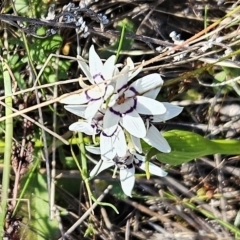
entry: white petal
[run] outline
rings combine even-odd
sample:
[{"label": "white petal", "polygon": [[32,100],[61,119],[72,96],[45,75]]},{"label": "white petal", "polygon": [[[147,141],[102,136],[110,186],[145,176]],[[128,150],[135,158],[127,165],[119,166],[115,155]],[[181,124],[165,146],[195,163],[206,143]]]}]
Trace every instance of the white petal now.
[{"label": "white petal", "polygon": [[125,90],[127,89],[128,77],[129,67],[127,66],[125,66],[121,71],[119,74],[119,75],[116,80],[116,85],[115,90],[116,88],[116,93],[119,93],[117,94],[122,95]]},{"label": "white petal", "polygon": [[142,119],[139,115],[134,109],[133,111],[124,115],[121,119],[122,126],[132,135],[136,137],[141,138],[145,136],[146,134],[146,129],[144,123]]},{"label": "white petal", "polygon": [[[149,75],[148,75],[141,78],[132,83],[129,87],[131,90],[131,88],[135,89],[135,90],[138,94],[142,94],[146,92],[156,88],[157,87],[159,87],[163,85],[163,81],[160,75],[156,73],[154,73]],[[130,97],[127,94],[126,92],[126,97]]]},{"label": "white petal", "polygon": [[119,157],[124,157],[126,154],[127,150],[127,146],[125,137],[124,132],[120,126],[118,126],[118,127],[115,133],[114,132],[113,140],[113,144],[115,149],[118,156]]},{"label": "white petal", "polygon": [[[142,68],[143,68],[142,64],[134,71],[130,71],[128,75],[128,81],[129,81],[141,72]],[[134,64],[131,58],[129,56],[127,59],[127,66],[129,66],[130,70],[133,70],[134,68]]]},{"label": "white petal", "polygon": [[137,70],[130,72],[128,79],[128,81],[129,81],[139,74],[142,70],[143,67],[141,66],[137,68]]},{"label": "white petal", "polygon": [[141,114],[150,115],[155,115],[164,114],[166,112],[166,108],[165,107],[162,103],[150,98],[147,98],[143,96],[136,96],[137,100],[136,111]]},{"label": "white petal", "polygon": [[100,108],[103,102],[103,100],[101,99],[98,100],[89,102],[87,108],[86,108],[84,117],[87,119],[92,119],[96,114]]},{"label": "white petal", "polygon": [[183,109],[182,107],[176,106],[170,103],[165,102],[161,103],[164,105],[166,109],[166,113],[165,113],[161,115],[154,115],[152,118],[152,122],[160,122],[168,120],[175,117],[181,113]]},{"label": "white petal", "polygon": [[117,65],[115,65],[113,73],[113,78],[111,82],[111,83],[114,87],[115,88],[118,77],[117,77],[119,74],[119,69],[115,66]]},{"label": "white petal", "polygon": [[92,76],[95,83],[98,83],[103,81],[100,76],[95,76],[101,74],[102,68],[103,68],[103,64],[102,61],[98,55],[95,50],[94,46],[93,44],[90,48],[89,53],[89,65],[91,76]]},{"label": "white petal", "polygon": [[92,170],[89,175],[91,177],[98,175],[98,174],[106,169],[107,169],[115,165],[116,164],[112,161],[108,161],[100,160]]},{"label": "white petal", "polygon": [[89,66],[87,65],[85,61],[82,57],[78,56],[78,63],[81,69],[85,75],[92,84],[94,84],[94,82],[92,80],[92,76],[90,72]]},{"label": "white petal", "polygon": [[143,139],[145,142],[162,152],[167,153],[171,152],[171,148],[166,140],[158,130],[155,126],[151,125],[148,130],[146,135]]},{"label": "white petal", "polygon": [[108,103],[108,107],[113,107],[116,103],[119,97],[118,93],[114,93],[109,99]]},{"label": "white petal", "polygon": [[108,109],[107,109],[104,116],[103,121],[103,128],[104,132],[108,135],[112,135],[113,133],[116,129],[120,118],[120,116],[110,111],[112,110]]},{"label": "white petal", "polygon": [[73,94],[69,95],[59,101],[62,103],[65,104],[75,104],[73,105],[79,104],[83,104],[88,102],[89,100],[86,95],[84,91],[79,94]]},{"label": "white petal", "polygon": [[136,152],[142,153],[142,149],[141,145],[140,138],[136,138],[135,136],[131,135],[130,134],[132,143],[134,146],[134,148],[138,151]]},{"label": "white petal", "polygon": [[68,111],[80,117],[84,118],[85,108],[86,110],[87,105],[65,105],[64,108]]},{"label": "white petal", "polygon": [[114,91],[114,87],[111,85],[107,85],[106,90],[104,97],[105,101],[106,100],[112,95]]},{"label": "white petal", "polygon": [[115,66],[114,68],[114,66],[116,58],[116,57],[117,56],[113,55],[107,59],[103,66],[102,73],[103,76],[105,80],[108,80],[112,78]]},{"label": "white petal", "polygon": [[113,137],[109,137],[107,136],[102,132],[100,135],[100,148],[101,156],[105,158],[104,159],[112,160],[116,155],[116,151],[113,145],[114,145],[113,141]]},{"label": "white petal", "polygon": [[134,156],[137,160],[139,160],[143,162],[147,161],[146,160],[145,156],[144,156],[132,151],[130,151]]},{"label": "white petal", "polygon": [[129,66],[129,69],[132,70],[134,69],[134,63],[130,57],[128,57],[127,60],[127,66]]},{"label": "white petal", "polygon": [[100,155],[101,154],[100,151],[100,147],[89,146],[85,146],[86,150],[91,153],[93,154]]},{"label": "white petal", "polygon": [[103,84],[99,84],[94,87],[94,88],[87,90],[86,91],[86,95],[90,98],[88,99],[92,99],[95,100],[104,96],[106,90],[106,86],[102,83]]},{"label": "white petal", "polygon": [[126,195],[131,197],[132,190],[134,186],[135,182],[135,168],[133,167],[131,168],[120,169],[120,176],[121,186],[123,191]]},{"label": "white petal", "polygon": [[[154,164],[150,162],[149,163],[149,172],[154,175],[158,176],[163,177],[167,176],[167,172],[166,172],[161,168]],[[146,164],[143,162],[142,161],[140,168],[145,171],[146,171]]]},{"label": "white petal", "polygon": [[76,122],[70,125],[69,128],[70,131],[82,132],[88,135],[92,135],[95,134],[95,129],[87,122],[82,121],[80,122]]},{"label": "white petal", "polygon": [[153,89],[143,94],[142,96],[149,98],[156,99],[157,96],[161,88],[157,88]]}]

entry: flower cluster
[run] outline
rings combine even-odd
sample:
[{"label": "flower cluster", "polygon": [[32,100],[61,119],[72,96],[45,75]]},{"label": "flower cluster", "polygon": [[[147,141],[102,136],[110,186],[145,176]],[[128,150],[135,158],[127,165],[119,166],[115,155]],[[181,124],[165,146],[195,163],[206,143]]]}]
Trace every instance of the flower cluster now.
[{"label": "flower cluster", "polygon": [[[150,145],[162,152],[169,153],[171,149],[168,143],[162,135],[154,125],[154,123],[165,121],[176,116],[182,111],[181,107],[175,106],[169,103],[162,103],[155,100],[163,83],[161,76],[155,73],[142,77],[134,81],[130,81],[141,71],[141,67],[134,69],[134,65],[132,61],[128,59],[126,66],[119,70],[115,62],[116,58],[114,55],[107,59],[103,65],[100,58],[95,51],[94,46],[91,46],[89,53],[89,66],[83,61],[79,61],[79,65],[91,84],[91,86],[77,94],[72,94],[62,98],[61,103],[66,104],[65,109],[82,118],[81,120],[70,125],[69,129],[72,131],[82,132],[93,136],[100,135],[100,145],[98,148],[88,147],[87,150],[93,153],[101,155],[101,160],[90,173],[91,177],[108,168],[114,166],[119,169],[121,185],[123,190],[126,195],[130,196],[134,185],[135,177],[135,166],[145,170],[145,159],[142,155],[141,139]],[[149,163],[149,173],[159,176],[166,176],[167,173],[154,164]]]}]

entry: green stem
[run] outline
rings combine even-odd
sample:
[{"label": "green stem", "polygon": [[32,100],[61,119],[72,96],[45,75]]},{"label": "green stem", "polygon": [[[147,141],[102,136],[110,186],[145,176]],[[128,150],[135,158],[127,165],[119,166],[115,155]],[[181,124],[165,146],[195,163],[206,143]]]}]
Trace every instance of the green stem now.
[{"label": "green stem", "polygon": [[204,12],[204,29],[208,28],[207,27],[207,23],[208,11],[208,5],[205,5]]},{"label": "green stem", "polygon": [[[4,231],[5,213],[6,215],[8,196],[9,183],[10,177],[11,161],[13,130],[13,119],[8,117],[5,121],[5,137],[4,158],[4,169],[2,177],[2,191],[1,204],[0,225],[0,236],[3,236]],[[11,78],[4,62],[2,61],[3,76],[4,80],[4,85],[5,95],[7,96],[12,94]],[[7,97],[5,100],[5,104],[10,107],[5,107],[5,115],[7,116],[12,114],[12,97]]]},{"label": "green stem", "polygon": [[80,131],[78,134],[79,142],[80,140],[79,144],[81,159],[82,177],[84,181],[87,177],[87,163],[86,154],[84,140],[83,135]]},{"label": "green stem", "polygon": [[125,30],[126,26],[127,25],[123,24],[120,38],[119,45],[117,50],[116,59],[116,63],[117,61],[121,51],[124,39],[125,34]]}]

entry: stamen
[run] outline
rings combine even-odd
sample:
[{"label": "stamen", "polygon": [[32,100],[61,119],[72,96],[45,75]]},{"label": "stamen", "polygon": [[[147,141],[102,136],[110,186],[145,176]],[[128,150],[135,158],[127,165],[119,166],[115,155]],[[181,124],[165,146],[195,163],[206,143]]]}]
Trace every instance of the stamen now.
[{"label": "stamen", "polygon": [[94,129],[94,134],[92,135],[92,139],[94,144],[97,144],[96,137],[96,133],[97,129]]},{"label": "stamen", "polygon": [[112,178],[116,178],[116,175],[118,167],[116,164],[114,170],[112,177]]},{"label": "stamen", "polygon": [[148,130],[150,126],[150,120],[148,119],[146,119],[146,129]]},{"label": "stamen", "polygon": [[119,105],[123,104],[125,101],[125,94],[122,95],[118,98],[117,103]]}]

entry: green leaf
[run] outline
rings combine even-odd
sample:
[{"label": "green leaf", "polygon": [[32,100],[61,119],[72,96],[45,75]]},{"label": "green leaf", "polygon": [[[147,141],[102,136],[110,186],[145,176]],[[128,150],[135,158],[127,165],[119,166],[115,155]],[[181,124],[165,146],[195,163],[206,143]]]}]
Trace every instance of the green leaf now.
[{"label": "green leaf", "polygon": [[37,29],[36,34],[40,36],[44,36],[46,33],[46,29],[43,27],[41,27]]},{"label": "green leaf", "polygon": [[61,47],[62,41],[62,40],[61,36],[57,35],[53,35],[53,36],[49,38],[42,43],[42,48],[43,46],[44,50],[51,51],[55,50]]},{"label": "green leaf", "polygon": [[[59,178],[58,180],[57,178],[56,184],[59,188],[60,189],[69,193],[70,195],[75,196],[79,196],[79,192],[81,183],[82,183],[81,178],[77,182],[76,179],[70,178]],[[60,205],[63,206],[64,208],[68,208],[69,206],[69,202],[63,203],[62,196],[60,193],[59,195],[57,190],[56,195],[56,200],[59,201],[57,200],[61,201],[62,204]],[[80,177],[80,173],[79,171],[79,175]]]},{"label": "green leaf", "polygon": [[224,154],[229,155],[233,155],[240,154],[240,141],[238,140],[222,139],[219,139],[215,140],[211,140],[212,145],[214,146],[214,150],[213,154],[216,153]]},{"label": "green leaf", "polygon": [[[23,223],[28,227],[21,229],[21,235],[23,239],[31,239],[40,240],[53,239],[57,239],[61,236],[59,234],[58,223],[56,219],[50,220],[49,217],[49,200],[47,188],[46,177],[41,174],[37,173],[33,173],[31,180],[26,191],[24,195],[24,199],[28,199],[30,204],[30,211],[31,219],[28,218],[29,211],[26,203],[21,205],[21,210],[16,214],[23,215]],[[22,180],[27,182],[27,177]]]},{"label": "green leaf", "polygon": [[182,98],[185,100],[194,100],[192,101],[196,100],[201,99],[201,92],[200,94],[197,90],[193,89],[189,89],[186,93],[182,94]]},{"label": "green leaf", "polygon": [[28,11],[29,6],[29,2],[26,0],[15,0],[15,5],[16,11],[21,14],[22,14]]},{"label": "green leaf", "polygon": [[71,156],[66,156],[64,159],[64,164],[63,162],[64,166],[64,169],[77,169],[77,166],[75,161],[73,157]]},{"label": "green leaf", "polygon": [[111,185],[113,186],[111,192],[112,195],[118,199],[123,199],[123,200],[127,198],[127,197],[124,193],[121,186],[120,182],[112,182]]},{"label": "green leaf", "polygon": [[215,76],[214,76],[217,81],[222,82],[226,80],[226,72],[224,71],[222,71],[217,73],[216,72]]},{"label": "green leaf", "polygon": [[18,87],[21,89],[26,89],[27,87],[26,80],[21,76],[20,72],[15,72],[14,75],[18,84]]},{"label": "green leaf", "polygon": [[57,81],[57,78],[56,74],[50,74],[47,79],[49,83],[53,83]]},{"label": "green leaf", "polygon": [[156,154],[157,159],[162,162],[172,165],[178,165],[206,155],[217,154],[215,153],[232,155],[235,154],[240,154],[240,141],[234,140],[210,140],[203,137],[197,134],[192,132],[176,130],[172,130],[164,133],[164,136],[168,142],[172,149],[170,153],[162,153],[155,149],[150,149],[148,156],[152,156]]},{"label": "green leaf", "polygon": [[10,57],[8,63],[10,66],[10,67],[14,67],[15,65],[19,60],[19,56],[15,54],[11,56]]}]

